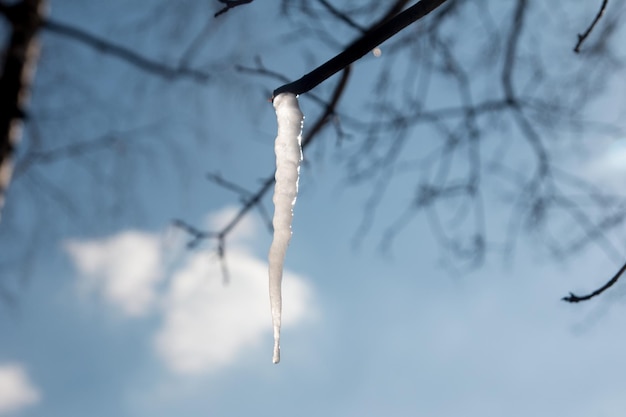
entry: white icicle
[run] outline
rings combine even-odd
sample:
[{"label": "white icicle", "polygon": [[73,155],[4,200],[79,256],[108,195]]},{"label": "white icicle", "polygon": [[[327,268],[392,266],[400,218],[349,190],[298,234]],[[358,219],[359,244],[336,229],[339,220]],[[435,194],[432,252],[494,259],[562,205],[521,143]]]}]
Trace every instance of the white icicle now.
[{"label": "white icicle", "polygon": [[278,363],[280,359],[280,336],[282,301],[281,288],[284,261],[287,249],[291,236],[291,226],[293,215],[293,206],[296,200],[298,188],[299,168],[302,159],[301,138],[302,127],[304,118],[295,95],[291,93],[282,93],[273,98],[273,104],[276,111],[278,126],[278,131],[275,143],[276,164],[275,185],[273,200],[275,208],[273,220],[274,235],[269,254],[269,287],[274,336],[274,344],[273,363]]}]

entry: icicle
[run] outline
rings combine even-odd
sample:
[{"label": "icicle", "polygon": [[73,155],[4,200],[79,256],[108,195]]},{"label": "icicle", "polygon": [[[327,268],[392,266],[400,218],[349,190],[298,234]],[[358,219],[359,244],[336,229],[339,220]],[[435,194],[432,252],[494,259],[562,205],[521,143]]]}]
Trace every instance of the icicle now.
[{"label": "icicle", "polygon": [[302,159],[301,140],[301,134],[304,116],[300,110],[296,96],[291,93],[282,93],[273,98],[273,104],[276,111],[278,126],[278,131],[275,143],[276,164],[275,185],[273,200],[275,208],[273,220],[274,235],[269,254],[269,287],[274,336],[274,344],[273,363],[278,363],[280,359],[280,336],[282,301],[281,288],[284,261],[287,249],[291,236],[291,226],[293,215],[293,206],[296,200],[298,188],[299,167]]}]

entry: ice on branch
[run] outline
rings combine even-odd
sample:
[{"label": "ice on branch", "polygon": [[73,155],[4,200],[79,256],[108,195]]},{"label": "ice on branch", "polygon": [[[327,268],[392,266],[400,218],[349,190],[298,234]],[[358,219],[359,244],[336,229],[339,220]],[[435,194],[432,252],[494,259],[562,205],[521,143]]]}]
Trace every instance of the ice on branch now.
[{"label": "ice on branch", "polygon": [[291,93],[282,93],[273,98],[273,104],[277,115],[278,131],[275,143],[276,167],[275,180],[275,188],[273,199],[275,208],[273,220],[274,235],[269,254],[269,287],[274,336],[274,345],[273,362],[277,364],[280,360],[280,336],[282,301],[281,287],[285,255],[292,234],[291,227],[293,215],[293,208],[297,195],[300,163],[302,159],[301,135],[304,118],[298,104],[297,97]]}]

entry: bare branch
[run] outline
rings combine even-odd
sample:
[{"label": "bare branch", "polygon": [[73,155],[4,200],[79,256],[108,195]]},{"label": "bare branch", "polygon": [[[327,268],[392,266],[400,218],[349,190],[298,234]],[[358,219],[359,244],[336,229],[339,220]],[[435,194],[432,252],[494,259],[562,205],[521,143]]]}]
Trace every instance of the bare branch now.
[{"label": "bare branch", "polygon": [[226,258],[225,241],[224,237],[218,237],[218,245],[217,252],[220,263],[223,280],[223,284],[225,285],[229,284],[230,280],[230,274],[227,267]]},{"label": "bare branch", "polygon": [[253,193],[236,184],[223,178],[219,173],[208,173],[206,176],[209,180],[222,187],[225,189],[232,191],[242,196],[249,196]]},{"label": "bare branch", "polygon": [[202,231],[199,229],[180,219],[174,219],[172,222],[173,226],[178,228],[184,231],[189,234],[193,238],[187,243],[187,247],[191,249],[197,247],[201,241],[211,238],[217,237],[219,239],[218,235],[214,233]]},{"label": "bare branch", "polygon": [[[259,75],[271,78],[280,82],[289,82],[289,78],[286,76],[275,71],[269,69],[265,67],[262,61],[258,56],[255,59],[256,64],[255,68],[243,66],[244,65],[236,65],[235,70],[242,73],[246,73]],[[317,103],[322,106],[327,106],[326,101],[316,94],[311,92],[309,92],[306,97]]]},{"label": "bare branch", "polygon": [[50,19],[46,19],[42,25],[43,29],[56,34],[70,38],[93,48],[103,53],[111,55],[122,60],[139,69],[169,80],[181,78],[188,78],[198,82],[206,82],[210,77],[209,73],[197,69],[193,69],[185,66],[171,67],[165,64],[157,62],[141,55],[131,49],[113,43],[76,27]]},{"label": "bare branch", "polygon": [[298,95],[307,92],[365,55],[376,47],[416,21],[422,18],[443,4],[447,0],[422,0],[411,7],[392,18],[368,31],[339,54],[294,82],[282,86],[274,90],[273,97],[281,93],[288,92]]},{"label": "bare branch", "polygon": [[361,32],[365,34],[366,30],[364,27],[357,23],[344,13],[339,10],[326,0],[318,0],[331,14],[351,27]]},{"label": "bare branch", "polygon": [[[191,248],[196,247],[201,241],[206,239],[215,238],[219,241],[223,240],[253,207],[259,206],[262,199],[271,188],[275,181],[274,174],[264,179],[260,188],[253,194],[249,196],[235,216],[219,232],[208,232],[202,231],[180,220],[174,220],[173,224],[191,235],[192,240],[186,245]],[[322,115],[317,120],[312,127],[307,133],[302,142],[303,149],[307,147],[316,138],[335,112],[335,109],[346,87],[350,72],[350,67],[347,67],[342,73],[342,77],[335,88],[331,99]],[[243,191],[237,186],[229,182],[225,182],[220,179],[219,184],[232,190]],[[210,179],[215,180],[215,176]]]},{"label": "bare branch", "polygon": [[600,8],[593,21],[586,31],[582,34],[578,34],[578,41],[574,49],[575,54],[580,52],[580,48],[585,40],[589,36],[600,19],[601,19],[605,12],[608,4],[608,0],[604,0]]},{"label": "bare branch", "polygon": [[586,295],[582,296],[578,296],[570,292],[568,296],[562,298],[562,300],[571,303],[576,303],[588,300],[601,294],[615,284],[626,270],[626,262],[613,277],[605,284],[601,287],[594,291]]},{"label": "bare branch", "polygon": [[221,15],[227,12],[231,9],[242,5],[251,3],[254,0],[217,0],[221,3],[225,4],[225,7],[220,10],[214,14],[215,19],[216,18]]},{"label": "bare branch", "polygon": [[[219,186],[225,189],[233,192],[239,195],[243,204],[247,204],[249,199],[254,197],[252,192],[232,182],[225,179],[220,175],[215,173],[207,173],[207,179]],[[258,202],[256,206],[266,226],[271,233],[273,230],[272,220],[262,203]]]},{"label": "bare branch", "polygon": [[348,81],[351,69],[349,65],[343,70],[341,78],[334,91],[330,101],[326,106],[324,113],[321,115],[303,140],[302,145],[303,149],[307,147],[317,136],[317,135],[327,123],[329,119],[335,112],[336,106],[344,91]]},{"label": "bare branch", "polygon": [[[96,138],[49,148],[45,149],[26,149],[14,168],[14,177],[17,178],[30,170],[34,165],[54,163],[66,159],[70,159],[82,157],[98,152],[115,150],[129,141],[132,134],[136,134],[154,128],[155,125],[147,125],[121,131],[112,131],[104,134]],[[35,124],[37,119],[29,119],[31,129]]]}]

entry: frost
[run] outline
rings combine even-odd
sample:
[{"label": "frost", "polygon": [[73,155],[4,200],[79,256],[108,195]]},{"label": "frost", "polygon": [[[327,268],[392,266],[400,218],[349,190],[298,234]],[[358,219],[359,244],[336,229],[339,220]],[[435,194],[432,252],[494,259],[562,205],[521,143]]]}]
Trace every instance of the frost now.
[{"label": "frost", "polygon": [[292,234],[291,227],[293,215],[293,206],[296,200],[298,188],[299,168],[302,159],[301,134],[304,116],[300,110],[296,96],[291,93],[282,93],[273,98],[273,104],[276,111],[278,126],[278,131],[275,143],[276,164],[275,185],[273,200],[275,208],[273,220],[274,235],[269,254],[269,287],[274,336],[274,344],[273,363],[278,363],[280,359],[280,336],[282,301],[281,286],[285,255]]}]

